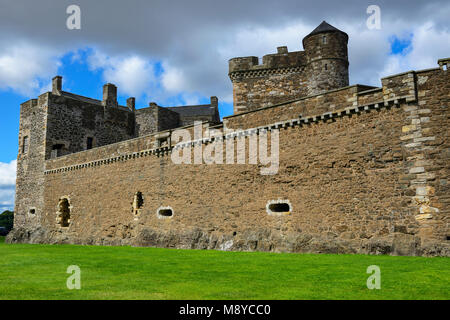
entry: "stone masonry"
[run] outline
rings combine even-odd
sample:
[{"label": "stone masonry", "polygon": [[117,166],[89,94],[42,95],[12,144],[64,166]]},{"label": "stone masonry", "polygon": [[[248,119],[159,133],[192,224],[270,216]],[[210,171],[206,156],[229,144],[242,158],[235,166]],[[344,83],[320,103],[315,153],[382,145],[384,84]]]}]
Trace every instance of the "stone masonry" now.
[{"label": "stone masonry", "polygon": [[[265,56],[261,65],[255,57],[230,59],[230,77],[233,83],[235,114],[219,120],[217,97],[212,97],[209,105],[178,107],[162,107],[152,102],[148,108],[136,109],[134,97],[127,100],[127,107],[117,104],[117,88],[112,84],[105,84],[101,101],[62,91],[62,77],[54,77],[53,90],[21,105],[14,230],[7,237],[8,242],[123,245],[251,251],[384,254],[401,255],[449,256],[450,170],[449,120],[450,76],[447,69],[450,59],[438,60],[439,68],[406,72],[381,79],[382,87],[348,85],[347,35],[324,22],[303,40],[305,52],[288,52],[285,47],[278,48],[278,54]],[[187,150],[194,159],[193,145],[203,150],[222,140],[233,145],[242,144],[248,151],[256,137],[266,134],[270,137],[279,132],[279,171],[273,175],[260,175],[261,164],[253,164],[248,154],[243,164],[176,164],[170,159],[173,153]],[[180,144],[171,140],[172,132],[181,127],[195,133],[193,123],[196,119],[202,121],[202,136]],[[220,131],[214,137],[212,128]]]},{"label": "stone masonry", "polygon": [[276,54],[269,54],[264,56],[261,65],[257,56],[233,58],[229,62],[229,75],[233,85],[234,113],[252,110],[299,98],[324,92],[342,87],[348,86],[349,82],[348,67],[349,66],[347,49],[348,35],[323,21],[319,26],[303,39],[304,51],[289,52],[287,47],[279,47]]}]

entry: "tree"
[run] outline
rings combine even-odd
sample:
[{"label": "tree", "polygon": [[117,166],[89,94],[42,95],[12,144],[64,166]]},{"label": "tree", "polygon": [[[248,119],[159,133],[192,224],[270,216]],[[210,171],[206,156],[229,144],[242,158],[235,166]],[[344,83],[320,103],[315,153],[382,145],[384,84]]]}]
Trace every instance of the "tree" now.
[{"label": "tree", "polygon": [[13,226],[14,218],[14,213],[11,211],[7,210],[0,214],[0,227],[4,227],[5,228],[9,231],[12,230]]}]

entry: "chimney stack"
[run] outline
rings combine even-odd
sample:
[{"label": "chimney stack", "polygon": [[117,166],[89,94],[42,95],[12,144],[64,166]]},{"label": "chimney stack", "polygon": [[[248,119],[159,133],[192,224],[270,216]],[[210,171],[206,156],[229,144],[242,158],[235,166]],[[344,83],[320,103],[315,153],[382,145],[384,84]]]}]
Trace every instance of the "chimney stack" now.
[{"label": "chimney stack", "polygon": [[211,96],[210,99],[210,103],[212,107],[218,107],[218,98],[215,96]]},{"label": "chimney stack", "polygon": [[134,112],[135,110],[135,97],[131,97],[127,99],[127,106],[130,111]]},{"label": "chimney stack", "polygon": [[288,49],[287,46],[279,46],[281,47],[277,47],[277,53],[280,54],[286,54],[288,53]]},{"label": "chimney stack", "polygon": [[60,76],[55,76],[52,80],[52,94],[59,95],[62,89],[62,77]]},{"label": "chimney stack", "polygon": [[117,99],[117,88],[114,84],[108,83],[103,86],[103,100],[102,102],[103,106],[116,107],[118,106]]},{"label": "chimney stack", "polygon": [[220,122],[220,117],[218,109],[218,98],[215,96],[211,96],[210,98],[210,102],[212,109],[213,107],[215,112],[213,120],[211,121],[218,123]]}]

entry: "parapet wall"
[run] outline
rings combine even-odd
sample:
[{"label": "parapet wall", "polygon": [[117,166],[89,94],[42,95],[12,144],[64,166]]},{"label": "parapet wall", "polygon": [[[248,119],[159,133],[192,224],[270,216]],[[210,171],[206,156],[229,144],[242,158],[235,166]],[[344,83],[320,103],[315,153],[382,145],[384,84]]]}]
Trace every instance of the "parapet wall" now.
[{"label": "parapet wall", "polygon": [[278,47],[278,53],[265,55],[262,59],[262,64],[259,64],[259,58],[254,56],[233,58],[229,60],[229,71],[231,78],[251,76],[248,72],[254,71],[256,72],[265,69],[293,68],[306,65],[306,57],[304,51],[300,51],[288,52],[287,47]]},{"label": "parapet wall", "polygon": [[229,74],[230,78],[233,83],[233,90],[234,112],[235,114],[289,100],[301,97],[307,95],[307,80],[305,72],[306,60],[306,55],[304,51],[288,52],[287,47],[278,47],[278,53],[274,54],[265,55],[261,65],[257,57],[243,57],[230,59],[229,64]]}]

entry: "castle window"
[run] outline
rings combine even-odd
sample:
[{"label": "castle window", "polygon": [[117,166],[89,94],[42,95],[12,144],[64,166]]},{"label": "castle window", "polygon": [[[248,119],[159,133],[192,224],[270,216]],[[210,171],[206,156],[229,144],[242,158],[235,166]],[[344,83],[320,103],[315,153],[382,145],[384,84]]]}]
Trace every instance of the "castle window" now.
[{"label": "castle window", "polygon": [[87,150],[92,149],[93,147],[93,139],[92,137],[88,137],[87,140]]},{"label": "castle window", "polygon": [[166,138],[159,138],[158,141],[158,147],[160,147],[167,146],[168,144],[168,137],[164,137]]},{"label": "castle window", "polygon": [[276,200],[272,200],[268,202],[266,206],[266,210],[269,215],[273,215],[277,216],[282,215],[286,215],[291,214],[292,210],[292,207],[289,201],[290,200],[283,200],[280,199]]},{"label": "castle window", "polygon": [[136,217],[139,214],[142,207],[144,203],[143,197],[141,192],[136,192],[133,199],[132,208],[133,213]]},{"label": "castle window", "polygon": [[64,146],[63,144],[56,144],[52,146],[51,157],[52,158],[56,158],[62,155],[62,150]]},{"label": "castle window", "polygon": [[172,218],[173,216],[173,210],[172,208],[168,206],[169,207],[162,207],[158,208],[157,213],[157,217],[160,219]]},{"label": "castle window", "polygon": [[58,205],[57,220],[57,224],[58,224],[62,227],[69,227],[70,223],[70,217],[71,209],[69,201],[67,198],[61,198]]},{"label": "castle window", "polygon": [[327,64],[325,64],[324,69],[327,70],[328,70]]},{"label": "castle window", "polygon": [[23,139],[22,149],[22,153],[25,154],[29,153],[28,152],[29,143],[29,139],[28,136],[25,136]]},{"label": "castle window", "polygon": [[322,37],[322,42],[323,44],[327,44],[327,37],[325,36]]},{"label": "castle window", "polygon": [[34,208],[30,208],[29,210],[29,214],[34,215],[36,213],[36,209]]}]

